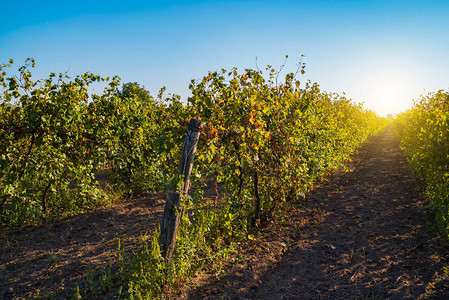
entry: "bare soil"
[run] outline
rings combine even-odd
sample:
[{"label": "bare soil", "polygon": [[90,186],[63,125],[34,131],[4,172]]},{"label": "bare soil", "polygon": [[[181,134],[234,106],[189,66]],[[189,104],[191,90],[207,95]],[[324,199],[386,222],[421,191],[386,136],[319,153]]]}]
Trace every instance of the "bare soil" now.
[{"label": "bare soil", "polygon": [[[429,222],[433,218],[427,210],[425,199],[420,196],[422,189],[400,150],[392,129],[388,126],[384,131],[368,140],[353,158],[349,172],[339,172],[330,176],[304,200],[294,203],[283,219],[261,230],[255,238],[241,246],[239,252],[227,262],[221,271],[202,269],[178,297],[188,299],[436,299],[449,299],[449,248],[446,242],[437,237]],[[0,234],[0,299],[66,299],[91,269],[96,269],[106,261],[116,262],[118,240],[129,251],[138,249],[141,235],[154,229],[161,217],[165,195],[157,193],[53,223]]]},{"label": "bare soil", "polygon": [[127,202],[83,214],[50,224],[27,228],[17,231],[7,233],[0,237],[0,299],[65,299],[72,296],[77,285],[81,284],[89,270],[96,270],[108,263],[114,264],[117,260],[119,243],[127,252],[139,249],[140,241],[142,235],[153,231],[162,214],[165,197],[162,192],[133,199]]},{"label": "bare soil", "polygon": [[433,218],[426,208],[426,202],[421,195],[422,188],[398,146],[398,142],[391,126],[372,138],[363,145],[350,164],[350,172],[333,174],[306,198],[291,208],[282,222],[263,230],[261,236],[242,248],[234,263],[228,263],[225,276],[218,276],[212,272],[203,272],[193,279],[190,287],[181,297],[191,299],[449,299],[449,248],[446,242],[438,238],[429,224]]}]

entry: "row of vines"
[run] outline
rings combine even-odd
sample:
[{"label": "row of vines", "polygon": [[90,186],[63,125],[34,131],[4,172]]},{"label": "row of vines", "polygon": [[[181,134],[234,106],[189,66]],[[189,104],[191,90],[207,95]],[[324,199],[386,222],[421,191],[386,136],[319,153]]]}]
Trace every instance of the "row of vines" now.
[{"label": "row of vines", "polygon": [[[63,216],[109,203],[120,196],[158,188],[165,179],[173,147],[166,143],[164,134],[170,126],[174,126],[177,106],[182,106],[176,98],[168,105],[158,103],[135,84],[124,85],[119,91],[119,77],[105,78],[87,73],[70,80],[66,74],[52,74],[45,80],[32,81],[30,67],[34,67],[34,61],[30,59],[19,69],[16,76],[7,77],[7,71],[11,71],[12,63],[2,65],[0,71],[1,102],[0,107],[0,225],[11,227]],[[101,95],[91,93],[89,87],[99,83],[105,86]]]},{"label": "row of vines", "polygon": [[409,161],[426,184],[426,193],[429,200],[430,206],[435,213],[436,222],[442,234],[449,237],[449,122],[449,92],[439,91],[422,97],[414,103],[414,107],[396,117],[394,124],[400,140],[400,145],[407,157]]},{"label": "row of vines", "polygon": [[[48,79],[32,81],[30,68],[34,67],[33,59],[28,61],[12,76],[12,61],[0,67],[0,226],[11,227],[57,218],[108,203],[116,199],[169,186],[176,181],[178,160],[187,121],[194,116],[205,123],[199,142],[192,177],[193,191],[183,204],[189,212],[184,215],[174,256],[171,281],[181,280],[192,272],[193,265],[219,255],[221,247],[239,239],[245,239],[251,231],[276,219],[289,203],[302,197],[323,174],[341,166],[364,140],[384,127],[389,122],[345,97],[320,91],[319,85],[308,82],[303,87],[292,72],[278,82],[279,72],[268,66],[265,78],[260,70],[236,70],[211,72],[201,80],[190,82],[192,96],[183,104],[178,95],[163,99],[163,90],[155,99],[135,82],[120,86],[119,77],[105,78],[87,73],[72,79],[64,74],[51,74]],[[163,265],[156,244],[144,247],[142,254],[148,256],[138,264],[140,280],[130,275],[121,274],[120,281],[127,276],[134,278],[133,284],[128,284],[129,293],[157,296],[167,279],[160,271]],[[206,201],[203,195],[206,182],[215,183],[215,201]],[[99,96],[92,92],[91,85],[100,84],[105,88]],[[304,66],[300,64],[298,70],[304,72]],[[157,231],[152,240],[157,240]]]}]

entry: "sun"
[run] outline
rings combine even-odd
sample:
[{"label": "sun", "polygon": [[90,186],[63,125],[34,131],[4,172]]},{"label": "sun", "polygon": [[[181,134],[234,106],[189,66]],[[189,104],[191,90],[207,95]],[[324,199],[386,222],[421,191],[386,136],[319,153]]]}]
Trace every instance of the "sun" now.
[{"label": "sun", "polygon": [[382,116],[387,116],[389,113],[394,115],[406,110],[412,106],[412,101],[416,96],[416,86],[412,79],[412,73],[407,66],[393,63],[374,67],[366,73],[363,84],[363,97],[367,107],[375,111]]}]

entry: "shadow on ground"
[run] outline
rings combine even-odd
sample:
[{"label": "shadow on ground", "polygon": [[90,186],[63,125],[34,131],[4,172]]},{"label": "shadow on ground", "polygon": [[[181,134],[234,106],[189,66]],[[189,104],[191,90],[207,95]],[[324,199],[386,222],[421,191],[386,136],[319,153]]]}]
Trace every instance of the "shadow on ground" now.
[{"label": "shadow on ground", "polygon": [[44,299],[52,297],[59,299],[64,298],[71,294],[88,272],[89,268],[96,269],[105,262],[117,260],[119,239],[126,252],[138,249],[141,235],[153,231],[161,216],[165,197],[162,193],[143,196],[126,203],[121,203],[112,207],[92,211],[51,224],[28,228],[11,233],[0,239],[0,299],[22,299],[39,298]]}]

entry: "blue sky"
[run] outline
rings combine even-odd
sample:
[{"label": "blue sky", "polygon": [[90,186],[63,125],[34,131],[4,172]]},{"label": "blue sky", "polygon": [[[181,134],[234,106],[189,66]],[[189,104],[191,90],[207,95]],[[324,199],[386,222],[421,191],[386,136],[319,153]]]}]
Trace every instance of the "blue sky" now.
[{"label": "blue sky", "polygon": [[167,86],[167,92],[179,94],[185,99],[189,95],[188,86],[191,79],[200,79],[210,70],[237,68],[254,68],[257,56],[259,68],[268,64],[279,66],[283,62],[285,55],[289,55],[286,71],[294,70],[301,54],[305,54],[306,74],[299,78],[303,83],[308,79],[318,82],[324,91],[343,93],[354,100],[365,102],[366,107],[375,110],[381,115],[400,112],[410,107],[413,99],[426,92],[449,88],[449,1],[323,1],[81,1],[12,1],[0,0],[2,19],[0,30],[0,63],[12,58],[18,66],[28,57],[35,57],[37,65],[33,73],[38,78],[46,77],[52,72],[67,72],[73,76],[89,71],[102,76],[120,75],[122,82],[136,81],[144,85],[154,96],[162,86]]}]

